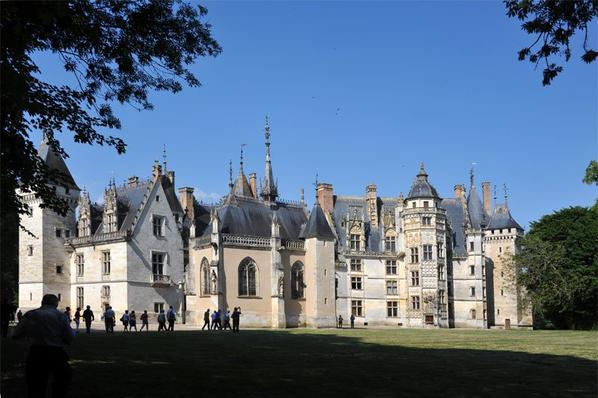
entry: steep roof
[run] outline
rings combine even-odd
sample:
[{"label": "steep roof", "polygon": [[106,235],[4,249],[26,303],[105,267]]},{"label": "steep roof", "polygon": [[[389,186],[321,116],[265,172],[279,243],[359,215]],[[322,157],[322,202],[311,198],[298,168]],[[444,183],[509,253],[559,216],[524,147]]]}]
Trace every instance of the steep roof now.
[{"label": "steep roof", "polygon": [[515,228],[518,230],[523,231],[523,229],[514,219],[511,214],[507,204],[496,205],[492,215],[488,224],[486,227],[487,230],[498,229]]},{"label": "steep roof", "polygon": [[46,164],[50,169],[59,172],[61,176],[61,182],[65,184],[69,188],[75,189],[79,190],[79,189],[66,164],[62,157],[53,149],[46,137],[43,137],[42,141],[38,150],[38,155]]},{"label": "steep roof", "polygon": [[313,237],[324,240],[335,240],[335,235],[330,227],[325,215],[318,202],[316,201],[306,225],[301,235],[304,239],[315,238]]},{"label": "steep roof", "polygon": [[462,200],[454,198],[446,198],[441,201],[441,208],[445,209],[448,223],[452,234],[452,247],[453,255],[459,257],[463,257],[467,256],[465,228],[465,211]]},{"label": "steep roof", "polygon": [[476,190],[475,185],[472,185],[469,193],[467,198],[467,202],[469,217],[472,228],[476,229],[480,229],[484,227],[487,223],[487,217],[481,200],[478,195]]},{"label": "steep roof", "polygon": [[435,188],[431,184],[428,180],[428,175],[425,171],[423,161],[420,165],[420,169],[412,185],[409,193],[406,199],[421,198],[438,198],[439,196]]}]

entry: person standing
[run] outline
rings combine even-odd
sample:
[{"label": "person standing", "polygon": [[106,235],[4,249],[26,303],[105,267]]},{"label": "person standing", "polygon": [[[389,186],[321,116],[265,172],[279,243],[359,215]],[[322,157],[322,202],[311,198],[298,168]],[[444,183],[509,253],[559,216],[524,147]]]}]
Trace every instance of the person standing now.
[{"label": "person standing", "polygon": [[203,331],[207,325],[209,331],[210,329],[210,311],[208,308],[204,314],[204,324],[202,328]]},{"label": "person standing", "polygon": [[149,326],[147,310],[144,310],[144,313],[140,316],[141,322],[142,320],[142,325],[140,329],[140,332],[145,328],[148,333],[149,329]]},{"label": "person standing", "polygon": [[218,311],[214,310],[211,316],[211,330],[215,330],[217,321],[216,320],[217,316],[217,312]]},{"label": "person standing", "polygon": [[351,314],[350,319],[350,320],[351,329],[355,329],[354,328],[355,317],[354,314]]},{"label": "person standing", "polygon": [[232,330],[230,323],[230,310],[226,310],[228,311],[223,315],[224,319],[224,324],[223,329],[226,330],[228,326],[229,331],[230,330]]},{"label": "person standing", "polygon": [[241,308],[239,307],[235,307],[232,314],[233,324],[233,332],[239,332],[240,317],[241,313]]},{"label": "person standing", "polygon": [[168,331],[174,331],[174,324],[176,320],[176,314],[173,308],[173,306],[170,306],[168,311],[167,313],[168,327]]},{"label": "person standing", "polygon": [[220,310],[218,310],[216,316],[216,325],[220,331],[221,329],[222,331],[222,311]]},{"label": "person standing", "polygon": [[19,309],[16,315],[17,321],[19,323],[20,323],[23,317],[23,314],[21,310]]},{"label": "person standing", "polygon": [[87,305],[86,310],[85,309],[82,316],[83,318],[85,323],[86,329],[86,333],[90,335],[91,324],[94,319],[94,315],[92,311],[91,310],[89,305]]},{"label": "person standing", "polygon": [[106,333],[111,332],[109,333],[114,333],[115,314],[111,306],[108,306],[102,318],[104,319],[105,323],[105,325]]},{"label": "person standing", "polygon": [[25,337],[30,341],[31,345],[26,361],[26,380],[29,397],[45,397],[50,374],[52,377],[52,397],[65,397],[72,377],[72,370],[68,362],[68,356],[64,348],[72,342],[74,335],[65,315],[58,310],[58,296],[48,294],[43,296],[40,308],[27,312],[20,323],[16,327],[12,337],[18,339]]},{"label": "person standing", "polygon": [[70,307],[67,306],[65,309],[64,314],[67,317],[69,325],[69,327],[72,321],[71,316],[71,311]]},{"label": "person standing", "polygon": [[135,331],[137,331],[136,324],[136,315],[134,310],[132,311],[131,312],[129,318],[129,331],[132,331],[134,327]]},{"label": "person standing", "polygon": [[130,320],[129,311],[127,310],[125,310],[125,312],[121,318],[120,320],[123,324],[124,328],[124,331],[128,331],[129,321]]},{"label": "person standing", "polygon": [[158,326],[158,331],[166,331],[166,317],[163,309],[160,309],[160,311],[157,319],[159,327]]},{"label": "person standing", "polygon": [[338,328],[342,329],[343,320],[342,315],[339,315],[338,320]]},{"label": "person standing", "polygon": [[79,329],[81,314],[80,312],[81,310],[78,306],[74,315],[74,319],[76,327],[76,331],[80,330]]}]

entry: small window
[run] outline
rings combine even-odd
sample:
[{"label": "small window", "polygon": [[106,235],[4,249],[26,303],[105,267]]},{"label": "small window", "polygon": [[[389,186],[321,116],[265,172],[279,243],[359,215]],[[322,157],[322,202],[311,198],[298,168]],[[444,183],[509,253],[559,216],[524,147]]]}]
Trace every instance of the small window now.
[{"label": "small window", "polygon": [[164,303],[160,302],[155,302],[154,305],[154,311],[155,313],[159,313],[164,310]]},{"label": "small window", "polygon": [[363,305],[362,300],[352,300],[351,303],[351,314],[357,317],[362,317],[363,315]]},{"label": "small window", "polygon": [[410,249],[411,255],[411,263],[417,263],[419,262],[418,249],[419,248],[412,248]]},{"label": "small window", "polygon": [[470,275],[473,276],[475,275],[475,265],[470,265]]},{"label": "small window", "polygon": [[476,318],[476,311],[475,309],[471,309],[470,312],[470,318],[473,320],[477,319]]},{"label": "small window", "polygon": [[414,202],[416,201],[412,202],[412,208],[416,208],[416,202]]},{"label": "small window", "polygon": [[419,310],[420,308],[420,297],[418,296],[411,296],[411,308],[414,310]]},{"label": "small window", "polygon": [[500,289],[500,295],[503,296],[504,296],[504,290],[502,289]]},{"label": "small window", "polygon": [[155,198],[156,202],[159,202],[160,200],[160,196],[158,195],[157,194]]},{"label": "small window", "polygon": [[64,232],[65,239],[66,238],[70,238],[70,231],[69,229],[65,229]]},{"label": "small window", "polygon": [[62,236],[62,230],[58,228],[55,231],[55,233],[56,237],[61,238]]},{"label": "small window", "polygon": [[111,260],[110,251],[105,251],[103,252],[102,253],[102,274],[104,275],[108,275],[110,274],[111,266]]},{"label": "small window", "polygon": [[84,306],[84,288],[82,287],[77,287],[77,307],[79,308],[83,308]]},{"label": "small window", "polygon": [[440,258],[444,258],[443,249],[443,243],[439,242],[437,244],[437,257]]},{"label": "small window", "polygon": [[394,280],[387,280],[386,283],[386,291],[387,295],[397,295],[398,293],[398,281]]},{"label": "small window", "polygon": [[351,259],[350,262],[350,268],[352,272],[361,272],[362,270],[362,263],[361,259]]},{"label": "small window", "polygon": [[57,295],[58,301],[61,301],[61,295],[59,292]]},{"label": "small window", "polygon": [[70,189],[67,187],[65,187],[65,193],[68,194],[70,193]]},{"label": "small window", "polygon": [[363,282],[361,277],[351,277],[351,286],[352,290],[363,290]]},{"label": "small window", "polygon": [[474,243],[472,240],[470,243],[469,249],[470,251],[474,251]]},{"label": "small window", "polygon": [[433,258],[432,254],[433,250],[432,245],[423,245],[423,260],[426,261],[431,261]]},{"label": "small window", "polygon": [[29,295],[30,297],[30,301],[33,301],[32,294],[32,293],[31,291]]},{"label": "small window", "polygon": [[471,297],[475,297],[476,294],[475,287],[470,287],[470,295]]},{"label": "small window", "polygon": [[497,309],[497,315],[500,315],[500,309]]},{"label": "small window", "polygon": [[33,245],[28,245],[27,250],[27,254],[28,256],[32,256],[33,254]]},{"label": "small window", "polygon": [[389,275],[396,275],[397,273],[397,264],[396,260],[386,260],[386,274]]},{"label": "small window", "polygon": [[423,201],[423,207],[425,208],[429,208],[429,202],[427,201]]},{"label": "small window", "polygon": [[444,265],[439,265],[438,268],[438,279],[440,280],[444,280],[445,278],[445,272]]},{"label": "small window", "polygon": [[419,271],[412,271],[411,274],[411,286],[419,286],[420,282],[419,275]]},{"label": "small window", "polygon": [[387,317],[398,317],[398,302],[396,301],[387,301]]},{"label": "small window", "polygon": [[62,274],[63,272],[63,266],[61,265],[57,265],[56,268],[56,273],[58,274]]},{"label": "small window", "polygon": [[164,235],[164,231],[165,217],[159,216],[154,215],[152,219],[153,232],[154,236],[159,237],[163,237]]},{"label": "small window", "polygon": [[502,247],[499,246],[499,253],[502,253]]},{"label": "small window", "polygon": [[431,222],[432,218],[430,217],[424,216],[426,217],[422,217],[422,225],[425,226],[431,226]]}]

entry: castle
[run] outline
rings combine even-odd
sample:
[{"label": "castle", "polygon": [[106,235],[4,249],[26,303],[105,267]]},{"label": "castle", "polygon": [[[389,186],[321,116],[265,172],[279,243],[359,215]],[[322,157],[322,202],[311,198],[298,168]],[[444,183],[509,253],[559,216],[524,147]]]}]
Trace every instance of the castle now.
[{"label": "castle", "polygon": [[62,306],[102,308],[109,304],[120,314],[126,309],[156,313],[172,304],[186,323],[200,324],[205,310],[241,308],[244,326],[275,328],[296,327],[333,327],[339,315],[347,319],[353,314],[357,325],[404,327],[531,327],[531,312],[522,305],[523,292],[514,287],[507,264],[510,255],[517,251],[516,240],[524,230],[512,217],[507,202],[491,205],[490,183],[483,183],[480,198],[471,172],[469,192],[463,185],[455,185],[454,198],[440,198],[422,163],[406,197],[378,197],[376,185],[368,185],[363,196],[336,195],[331,184],[317,183],[315,205],[309,210],[302,196],[298,203],[280,200],[271,161],[270,125],[265,126],[265,171],[259,187],[256,172],[245,176],[242,153],[238,175],[234,178],[230,165],[229,192],[218,204],[209,205],[198,202],[188,186],[175,190],[175,174],[156,162],[148,181],[133,177],[120,187],[113,180],[105,190],[103,204],[91,203],[88,193],[80,190],[63,160],[44,140],[38,154],[49,166],[67,176],[64,186],[56,186],[56,193],[69,201],[72,210],[64,217],[42,207],[33,193],[21,195],[34,211],[22,219],[22,225],[36,236],[20,232],[19,273],[19,306],[25,310],[38,306],[44,293],[58,294]]}]

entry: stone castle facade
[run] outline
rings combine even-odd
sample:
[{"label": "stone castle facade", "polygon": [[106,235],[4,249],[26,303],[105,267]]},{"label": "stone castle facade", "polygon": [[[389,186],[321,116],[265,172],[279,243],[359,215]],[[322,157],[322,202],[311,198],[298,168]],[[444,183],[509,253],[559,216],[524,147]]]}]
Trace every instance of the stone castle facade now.
[{"label": "stone castle facade", "polygon": [[35,236],[20,234],[19,306],[25,310],[37,306],[45,293],[59,294],[62,306],[101,308],[109,304],[119,313],[126,309],[153,313],[172,305],[187,323],[201,324],[205,310],[241,308],[244,326],[277,328],[294,327],[333,327],[339,315],[346,319],[355,314],[357,325],[404,327],[532,327],[531,313],[521,306],[523,292],[514,288],[506,265],[510,255],[517,251],[516,239],[524,231],[511,215],[507,203],[491,205],[490,184],[483,182],[480,199],[472,171],[469,191],[457,184],[452,198],[442,198],[431,183],[422,163],[407,196],[379,197],[375,184],[368,185],[363,196],[336,195],[331,184],[317,183],[315,205],[309,210],[302,195],[300,202],[280,201],[271,159],[269,124],[265,129],[265,171],[259,187],[256,172],[245,176],[242,153],[238,175],[234,178],[230,167],[229,192],[218,204],[206,205],[195,200],[192,188],[180,188],[176,197],[174,172],[156,163],[148,180],[132,177],[122,187],[111,182],[105,191],[103,204],[91,203],[87,193],[79,189],[63,160],[44,141],[38,151],[47,164],[70,178],[56,191],[71,203],[71,211],[64,217],[42,208],[33,194],[22,195],[34,211],[21,221]]}]

